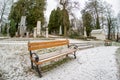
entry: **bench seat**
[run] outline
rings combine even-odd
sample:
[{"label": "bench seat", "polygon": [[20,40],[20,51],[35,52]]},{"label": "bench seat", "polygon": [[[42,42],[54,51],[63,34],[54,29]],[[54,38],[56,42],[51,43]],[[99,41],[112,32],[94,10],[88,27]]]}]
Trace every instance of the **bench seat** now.
[{"label": "bench seat", "polygon": [[[33,70],[35,68],[38,73],[40,77],[42,77],[41,72],[38,68],[38,65],[40,65],[46,62],[55,60],[61,58],[59,57],[68,56],[68,54],[73,54],[75,59],[76,57],[77,46],[73,45],[71,45],[69,44],[69,40],[57,40],[55,41],[41,42],[29,42],[28,45],[28,49],[30,52],[31,67]],[[52,48],[60,48],[60,49],[50,52],[42,54],[40,54],[34,51],[39,50],[46,49],[44,50],[48,49],[52,49],[50,48],[54,49]],[[62,46],[67,46],[65,48]],[[34,63],[36,64],[33,64]],[[35,65],[37,66],[34,66]]]},{"label": "bench seat", "polygon": [[60,57],[65,56],[65,55],[73,53],[73,52],[77,50],[75,49],[63,49],[65,50],[54,51],[56,52],[47,53],[40,55],[42,54],[38,55],[39,59],[39,62],[35,62],[35,61],[36,60],[32,59],[37,65],[42,64],[45,62],[47,62],[51,60],[53,60]]}]

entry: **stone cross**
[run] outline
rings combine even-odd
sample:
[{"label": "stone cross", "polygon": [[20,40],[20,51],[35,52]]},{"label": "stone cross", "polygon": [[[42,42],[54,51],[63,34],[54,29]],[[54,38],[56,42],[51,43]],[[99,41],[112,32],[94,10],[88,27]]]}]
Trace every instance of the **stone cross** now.
[{"label": "stone cross", "polygon": [[22,16],[21,19],[19,28],[20,36],[23,37],[26,32],[26,16]]},{"label": "stone cross", "polygon": [[41,36],[41,22],[39,21],[37,21],[37,36]]}]

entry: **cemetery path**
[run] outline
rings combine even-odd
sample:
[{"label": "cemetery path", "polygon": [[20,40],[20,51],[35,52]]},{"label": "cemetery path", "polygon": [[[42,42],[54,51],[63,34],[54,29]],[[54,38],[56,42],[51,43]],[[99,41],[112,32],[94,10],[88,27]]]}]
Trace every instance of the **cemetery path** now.
[{"label": "cemetery path", "polygon": [[[97,47],[89,49],[78,51],[77,52],[77,59],[73,59],[49,71],[43,73],[43,78],[42,76],[41,80],[119,80],[118,76],[119,74],[118,72],[116,60],[115,53],[118,48],[119,47],[111,46],[107,47],[103,46],[99,47]],[[1,41],[0,44],[0,74],[2,74],[2,77],[6,79],[4,80],[40,80],[40,79],[35,72],[30,69],[29,53],[27,50],[27,46],[26,42],[15,44],[16,43],[6,44],[8,43],[4,44]],[[73,41],[74,43],[74,40]]]}]

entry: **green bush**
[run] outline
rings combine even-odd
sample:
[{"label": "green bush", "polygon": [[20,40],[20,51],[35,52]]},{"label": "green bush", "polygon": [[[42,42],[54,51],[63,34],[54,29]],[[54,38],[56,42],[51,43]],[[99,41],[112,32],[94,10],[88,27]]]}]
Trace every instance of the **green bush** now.
[{"label": "green bush", "polygon": [[69,34],[69,37],[74,39],[78,39],[87,40],[87,37],[82,36],[84,35],[79,35],[79,33],[77,32],[71,32],[71,34]]},{"label": "green bush", "polygon": [[9,33],[11,37],[14,37],[15,35],[16,29],[14,20],[11,20],[10,25]]},{"label": "green bush", "polygon": [[5,24],[5,25],[2,29],[2,33],[5,37],[7,33],[7,24]]},{"label": "green bush", "polygon": [[72,33],[68,36],[71,38],[75,39],[79,38],[79,34],[76,32]]},{"label": "green bush", "polygon": [[80,35],[79,39],[86,40],[87,40],[87,37],[81,36]]},{"label": "green bush", "polygon": [[93,36],[89,36],[87,38],[96,40],[95,39],[97,38]]}]

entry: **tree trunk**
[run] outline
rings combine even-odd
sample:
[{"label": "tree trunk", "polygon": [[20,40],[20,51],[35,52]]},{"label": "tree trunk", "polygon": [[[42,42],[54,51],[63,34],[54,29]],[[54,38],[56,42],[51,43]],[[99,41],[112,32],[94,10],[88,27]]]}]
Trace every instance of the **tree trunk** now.
[{"label": "tree trunk", "polygon": [[99,17],[98,13],[97,15],[96,22],[96,28],[99,29],[100,29]]},{"label": "tree trunk", "polygon": [[107,19],[108,23],[108,37],[109,41],[111,38],[110,36],[111,36],[110,32],[111,34],[111,20],[109,19]]},{"label": "tree trunk", "polygon": [[65,18],[65,5],[63,5],[63,18],[64,30],[64,37],[68,36],[67,35],[67,29],[66,25],[65,21],[66,23]]},{"label": "tree trunk", "polygon": [[117,43],[119,39],[118,33],[117,31],[117,41],[116,39]]}]

